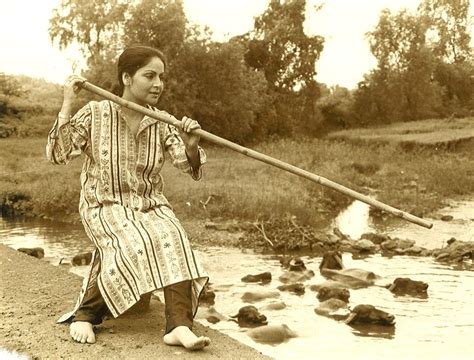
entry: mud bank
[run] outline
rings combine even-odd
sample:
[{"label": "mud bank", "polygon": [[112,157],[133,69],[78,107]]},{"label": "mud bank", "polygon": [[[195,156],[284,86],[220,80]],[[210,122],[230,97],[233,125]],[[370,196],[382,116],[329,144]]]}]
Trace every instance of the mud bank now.
[{"label": "mud bank", "polygon": [[128,313],[116,319],[107,320],[97,328],[97,343],[93,345],[83,345],[75,343],[70,337],[68,326],[55,323],[58,317],[73,307],[81,284],[81,277],[70,273],[67,269],[53,266],[44,261],[18,252],[4,245],[0,245],[0,313],[2,320],[0,327],[0,350],[6,350],[25,355],[32,359],[169,359],[271,359],[219,332],[196,323],[194,329],[197,334],[207,336],[211,339],[211,345],[203,351],[191,352],[179,347],[171,347],[164,344],[162,338],[164,331],[164,305],[155,298],[152,299],[150,310],[145,313]]}]

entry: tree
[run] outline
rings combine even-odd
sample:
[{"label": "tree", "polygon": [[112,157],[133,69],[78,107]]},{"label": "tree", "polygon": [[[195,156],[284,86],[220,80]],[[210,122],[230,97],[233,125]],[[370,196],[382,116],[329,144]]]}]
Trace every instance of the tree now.
[{"label": "tree", "polygon": [[307,36],[304,31],[305,11],[306,0],[288,0],[284,2],[277,0],[271,0],[267,10],[260,16],[255,19],[254,29],[251,33],[246,56],[247,64],[264,72],[269,85],[273,88],[280,91],[291,91],[297,86],[304,86],[315,80],[316,73],[315,64],[323,49],[324,38],[317,36]]},{"label": "tree", "polygon": [[142,0],[129,9],[129,13],[124,25],[124,31],[123,40],[126,46],[137,44],[148,45],[160,49],[169,59],[173,59],[182,51],[186,37],[186,30],[187,20],[184,11],[182,0]]},{"label": "tree", "polygon": [[199,120],[204,129],[231,140],[245,143],[252,140],[254,129],[265,124],[257,124],[257,113],[262,111],[268,101],[265,95],[266,82],[262,75],[253,71],[246,66],[243,58],[244,50],[241,44],[235,41],[231,41],[227,43],[212,43],[205,46],[198,42],[189,43],[183,50],[183,54],[176,59],[174,66],[176,73],[174,78],[167,80],[167,89],[161,102],[164,108],[172,113],[180,116],[185,115],[191,116]]},{"label": "tree", "polygon": [[269,117],[270,127],[275,135],[289,136],[296,133],[314,133],[319,120],[315,103],[316,99],[319,95],[319,88],[315,79],[316,73],[316,63],[323,48],[324,39],[319,36],[308,36],[304,30],[306,0],[287,0],[283,2],[276,0],[272,0],[264,13],[256,18],[253,31],[240,38],[246,47],[245,61],[251,67],[264,74],[267,82],[267,94],[273,99],[271,109],[259,117]]},{"label": "tree", "polygon": [[399,72],[406,71],[415,54],[419,52],[422,48],[426,47],[426,34],[429,24],[426,18],[411,14],[405,9],[401,10],[398,14],[392,15],[388,9],[384,9],[381,14],[378,23],[375,29],[367,34],[369,41],[371,51],[377,60],[378,64],[378,68],[382,71],[395,71]]},{"label": "tree", "polygon": [[474,62],[472,49],[470,45],[472,24],[469,14],[469,0],[423,0],[419,7],[418,11],[430,19],[429,38],[429,43],[438,60],[433,76],[436,81],[443,89],[443,116],[467,116],[474,108],[474,82],[471,77],[474,73]]},{"label": "tree", "polygon": [[351,92],[346,87],[334,86],[329,89],[329,93],[321,97],[317,100],[316,105],[324,118],[324,124],[321,124],[325,130],[330,130],[344,128],[348,127],[350,123],[350,112],[353,106],[353,101]]},{"label": "tree", "polygon": [[25,92],[18,80],[14,77],[6,74],[2,72],[0,72],[0,93],[1,95],[12,96],[20,96],[24,94]]},{"label": "tree", "polygon": [[[433,81],[433,75],[436,65],[436,58],[426,42],[426,33],[429,27],[429,21],[425,15],[413,14],[404,9],[393,16],[389,10],[383,10],[376,28],[367,34],[371,50],[377,60],[377,68],[360,84],[355,96],[355,106],[356,116],[360,121],[365,118],[364,122],[382,122],[405,121],[436,116],[440,102],[441,90],[437,83]],[[362,103],[368,110],[364,110]]]},{"label": "tree", "polygon": [[[147,0],[135,1],[126,8],[121,8],[122,13],[118,14],[112,11],[105,0],[70,0],[62,2],[61,9],[57,10],[51,21],[50,37],[59,39],[63,47],[75,41],[81,44],[88,59],[88,68],[82,73],[90,81],[108,90],[113,90],[117,81],[115,67],[109,65],[115,62],[120,52],[119,48],[136,44],[146,45],[158,48],[164,52],[168,61],[164,80],[165,90],[158,106],[180,118],[185,115],[197,118],[205,129],[235,141],[248,142],[253,135],[254,129],[262,127],[256,127],[257,115],[265,112],[265,106],[268,102],[266,93],[266,83],[263,75],[252,70],[246,65],[243,57],[244,49],[237,40],[222,44],[212,42],[206,29],[202,30],[196,27],[189,27],[183,8],[182,0]],[[81,104],[90,98],[90,94],[82,92]],[[113,0],[113,4],[123,4],[118,0]],[[110,23],[104,21],[107,16]]]},{"label": "tree", "polygon": [[124,19],[126,14],[127,4],[118,0],[62,0],[60,6],[53,10],[53,14],[50,20],[49,34],[52,41],[58,40],[60,50],[66,48],[73,43],[77,43],[80,46],[83,53],[87,58],[92,58],[100,56],[104,50],[110,49],[110,46],[117,46],[118,39],[117,37],[120,33],[120,26]]},{"label": "tree", "polygon": [[434,52],[438,57],[449,63],[458,63],[463,62],[472,58],[472,49],[470,45],[470,23],[469,10],[470,0],[423,0],[418,9],[419,13],[429,19],[429,29],[431,33],[431,41]]}]

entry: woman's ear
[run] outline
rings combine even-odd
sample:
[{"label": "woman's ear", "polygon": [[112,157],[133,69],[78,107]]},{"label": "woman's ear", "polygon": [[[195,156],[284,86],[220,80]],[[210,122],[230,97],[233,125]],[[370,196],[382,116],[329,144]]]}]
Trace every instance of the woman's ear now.
[{"label": "woman's ear", "polygon": [[125,86],[129,86],[131,83],[131,78],[128,73],[124,73],[126,72],[122,73],[122,79],[123,83]]}]

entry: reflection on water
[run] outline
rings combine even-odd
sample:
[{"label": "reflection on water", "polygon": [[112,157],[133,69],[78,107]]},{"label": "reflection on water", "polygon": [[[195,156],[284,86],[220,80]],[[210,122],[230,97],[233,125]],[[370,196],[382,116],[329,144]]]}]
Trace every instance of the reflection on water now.
[{"label": "reflection on water", "polygon": [[340,213],[331,225],[340,229],[342,233],[349,235],[353,239],[359,239],[362,234],[368,232],[373,232],[386,234],[392,237],[397,237],[403,239],[415,240],[416,245],[430,249],[445,247],[446,241],[453,237],[458,240],[469,241],[474,241],[474,201],[467,201],[457,202],[446,208],[439,210],[440,214],[453,216],[453,220],[449,221],[444,221],[436,219],[429,219],[433,224],[432,229],[427,229],[409,222],[405,220],[390,216],[385,220],[376,220],[369,217],[369,205],[355,200],[351,205]]},{"label": "reflection on water", "polygon": [[[303,257],[307,267],[317,273],[314,278],[305,282],[306,292],[302,297],[281,291],[279,300],[284,301],[288,307],[282,310],[264,310],[270,324],[284,324],[297,333],[298,337],[276,346],[255,343],[235,322],[225,321],[215,324],[202,320],[204,324],[216,329],[277,359],[324,359],[333,358],[360,359],[417,359],[422,360],[447,358],[464,359],[473,357],[471,342],[474,332],[474,273],[466,270],[456,270],[450,266],[434,262],[431,258],[400,256],[389,259],[376,255],[361,259],[355,259],[345,253],[343,259],[347,267],[359,268],[372,271],[384,277],[388,283],[397,277],[407,277],[429,283],[428,298],[424,299],[402,296],[396,297],[385,288],[373,286],[365,289],[351,290],[350,307],[360,304],[370,304],[395,316],[397,325],[393,328],[354,328],[332,319],[316,315],[313,310],[318,304],[316,293],[309,290],[309,285],[324,281],[318,270],[320,258]],[[236,314],[239,308],[246,305],[241,299],[242,294],[247,291],[274,290],[282,283],[277,278],[283,273],[279,261],[268,255],[258,255],[240,250],[215,247],[199,248],[195,250],[201,257],[211,276],[211,282],[216,290],[216,311],[228,316]],[[15,248],[42,246],[45,250],[47,259],[56,265],[60,258],[70,258],[77,253],[91,250],[92,246],[83,231],[82,227],[38,221],[9,221],[0,219],[0,242]],[[456,217],[449,223],[435,221],[433,230],[421,229],[420,236],[409,226],[396,228],[393,224],[374,224],[368,216],[368,209],[354,202],[352,209],[345,212],[349,220],[341,215],[336,222],[343,232],[356,239],[364,232],[385,229],[389,235],[413,239],[420,245],[428,247],[438,247],[452,236],[462,240],[472,240],[472,233],[466,232],[466,226],[472,227],[472,220],[464,216],[474,203],[470,202]],[[266,271],[272,272],[272,282],[266,285],[242,283],[240,279],[247,274],[256,274]],[[266,300],[255,304],[259,309],[274,300]],[[74,272],[83,272],[84,267],[75,267]]]},{"label": "reflection on water", "polygon": [[42,247],[45,251],[45,258],[57,259],[58,263],[61,258],[70,258],[78,253],[93,250],[94,246],[87,237],[82,226],[83,225],[74,225],[62,223],[55,223],[50,221],[25,219],[6,219],[0,218],[0,242],[13,248],[17,249],[21,247]]},{"label": "reflection on water", "polygon": [[[436,263],[431,258],[397,257],[389,259],[376,255],[362,259],[353,259],[348,253],[343,256],[346,266],[371,270],[385,278],[387,283],[398,277],[406,277],[427,282],[429,296],[425,299],[402,296],[396,297],[385,288],[373,286],[365,289],[351,290],[350,305],[371,304],[396,316],[396,324],[394,328],[373,327],[369,328],[351,327],[331,319],[315,315],[314,310],[318,303],[315,292],[308,290],[310,284],[320,283],[324,280],[318,273],[320,258],[302,257],[308,268],[316,272],[315,278],[305,282],[307,292],[302,296],[281,292],[279,299],[288,305],[284,310],[264,311],[270,324],[284,323],[300,336],[277,346],[257,344],[232,322],[221,322],[214,325],[204,322],[207,326],[223,331],[232,337],[277,359],[345,358],[350,359],[432,359],[452,357],[458,359],[469,358],[472,353],[470,341],[474,332],[473,303],[471,298],[474,294],[474,273],[467,271],[454,271],[448,266]],[[274,290],[281,284],[277,279],[283,272],[278,261],[269,256],[246,254],[234,249],[210,248],[200,250],[206,266],[211,270],[211,281],[218,290],[216,294],[216,309],[226,315],[235,314],[240,307],[246,305],[240,298],[245,291]],[[264,272],[271,271],[273,279],[269,285],[248,284],[239,281],[244,275]],[[274,300],[266,300],[255,304],[260,308]]]},{"label": "reflection on water", "polygon": [[354,201],[335,218],[333,226],[339,228],[343,234],[349,235],[353,239],[359,239],[362,234],[366,233],[371,231],[372,227],[372,222],[369,216],[369,206],[365,203],[358,201]]}]

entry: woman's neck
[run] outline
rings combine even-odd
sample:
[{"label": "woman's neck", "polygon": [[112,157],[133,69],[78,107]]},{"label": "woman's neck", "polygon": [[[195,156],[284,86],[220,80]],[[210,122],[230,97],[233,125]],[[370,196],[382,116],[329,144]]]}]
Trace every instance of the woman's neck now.
[{"label": "woman's neck", "polygon": [[[126,118],[132,120],[140,120],[144,117],[143,116],[142,114],[134,110],[124,107],[122,107],[122,111]],[[146,104],[144,104],[137,102],[135,98],[129,93],[128,92],[124,92],[123,96],[122,94],[122,99],[132,102],[141,106],[147,107],[146,106]]]},{"label": "woman's neck", "polygon": [[129,109],[124,107],[123,106],[121,110],[127,122],[132,121],[140,121],[143,117],[144,115],[134,110]]}]

